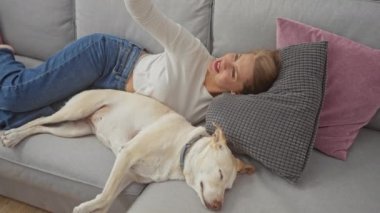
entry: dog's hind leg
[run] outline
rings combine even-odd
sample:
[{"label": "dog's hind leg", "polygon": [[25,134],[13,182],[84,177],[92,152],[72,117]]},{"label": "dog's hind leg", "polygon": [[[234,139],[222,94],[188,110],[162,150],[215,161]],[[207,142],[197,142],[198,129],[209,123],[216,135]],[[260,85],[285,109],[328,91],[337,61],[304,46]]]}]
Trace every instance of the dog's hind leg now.
[{"label": "dog's hind leg", "polygon": [[79,120],[85,118],[89,116],[99,109],[105,105],[104,101],[107,100],[107,95],[106,91],[98,90],[89,90],[80,93],[71,98],[62,108],[55,113],[49,116],[36,119],[20,127],[20,128],[25,127],[48,124],[59,123],[65,121],[72,121]]},{"label": "dog's hind leg", "polygon": [[129,153],[127,148],[123,148],[119,153],[116,158],[115,162],[109,177],[102,192],[98,195],[97,195],[95,199],[82,203],[78,206],[74,208],[73,213],[96,212],[107,212],[113,202],[123,189],[133,182],[131,175],[129,172],[130,163],[129,160]]},{"label": "dog's hind leg", "polygon": [[[81,120],[87,117],[103,106],[108,94],[106,90],[88,90],[90,91],[85,91],[76,95],[72,98],[59,110],[55,113],[50,116],[38,118],[20,127],[6,131],[0,136],[1,142],[6,146],[10,147],[14,146],[27,136],[33,134],[41,133],[46,129],[37,126],[44,126],[42,125],[60,123],[66,121],[72,121]],[[36,126],[39,127],[29,131],[29,128]],[[25,133],[18,136],[14,136],[18,133]],[[6,138],[14,138],[10,140]]]},{"label": "dog's hind leg", "polygon": [[92,133],[92,129],[90,125],[86,120],[80,120],[78,121],[69,121],[50,126],[45,126],[41,125],[35,126],[31,126],[27,128],[19,128],[13,129],[9,131],[4,132],[0,137],[1,141],[5,147],[12,147],[16,145],[25,138],[32,135],[42,133],[48,133],[62,137],[76,137],[88,135]]}]

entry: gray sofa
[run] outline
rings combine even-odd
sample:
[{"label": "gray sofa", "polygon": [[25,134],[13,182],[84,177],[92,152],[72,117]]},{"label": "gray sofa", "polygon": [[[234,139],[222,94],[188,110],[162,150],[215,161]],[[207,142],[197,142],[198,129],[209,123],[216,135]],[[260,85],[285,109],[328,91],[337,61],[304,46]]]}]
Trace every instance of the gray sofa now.
[{"label": "gray sofa", "polygon": [[[358,0],[156,0],[157,5],[169,16],[187,28],[203,42],[213,55],[218,56],[228,51],[247,51],[258,48],[275,48],[276,30],[275,17],[286,17],[336,33],[380,50],[380,1]],[[275,175],[255,161],[257,172],[251,176],[239,176],[233,188],[227,192],[222,212],[287,212],[291,213],[304,212],[340,212],[349,213],[366,212],[370,213],[380,211],[380,186],[378,182],[380,178],[380,117],[378,114],[360,133],[352,147],[347,161],[337,160],[313,150],[302,180],[296,184],[291,184]],[[72,208],[81,202],[92,198],[100,192],[107,178],[114,160],[113,154],[92,137],[65,139],[43,134],[29,138],[14,149],[0,148],[0,194],[54,212],[71,212]],[[88,34],[100,32],[129,38],[145,47],[151,52],[158,52],[163,49],[151,38],[133,23],[126,11],[122,0],[0,0],[0,30],[6,41],[16,49],[17,58],[29,66],[35,66],[71,41]],[[134,184],[123,191],[114,203],[110,212],[148,213],[153,212],[209,212],[201,204],[195,193],[183,182],[174,181],[147,185]]]}]

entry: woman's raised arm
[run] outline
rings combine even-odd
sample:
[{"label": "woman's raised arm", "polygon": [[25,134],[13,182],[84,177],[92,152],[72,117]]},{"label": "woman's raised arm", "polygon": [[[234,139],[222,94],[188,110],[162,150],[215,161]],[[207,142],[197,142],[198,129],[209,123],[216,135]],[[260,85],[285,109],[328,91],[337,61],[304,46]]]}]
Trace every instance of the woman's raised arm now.
[{"label": "woman's raised arm", "polygon": [[148,32],[164,47],[166,51],[173,52],[175,54],[179,54],[190,49],[200,44],[199,40],[197,39],[189,32],[180,25],[165,16],[154,4],[151,0],[124,0],[127,9],[134,20],[139,24]]}]

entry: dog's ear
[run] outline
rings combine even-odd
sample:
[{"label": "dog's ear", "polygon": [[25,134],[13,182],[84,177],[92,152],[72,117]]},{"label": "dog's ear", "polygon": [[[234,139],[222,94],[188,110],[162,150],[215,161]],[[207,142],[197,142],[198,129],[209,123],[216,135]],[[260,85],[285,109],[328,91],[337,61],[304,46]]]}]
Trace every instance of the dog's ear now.
[{"label": "dog's ear", "polygon": [[235,158],[236,164],[236,169],[239,174],[253,174],[255,171],[255,166],[253,165],[247,164],[240,160],[241,159]]},{"label": "dog's ear", "polygon": [[214,143],[214,144],[218,144],[221,143],[226,144],[226,139],[224,134],[220,126],[214,123],[212,124],[215,126],[215,130],[213,134],[213,139],[212,139]]}]

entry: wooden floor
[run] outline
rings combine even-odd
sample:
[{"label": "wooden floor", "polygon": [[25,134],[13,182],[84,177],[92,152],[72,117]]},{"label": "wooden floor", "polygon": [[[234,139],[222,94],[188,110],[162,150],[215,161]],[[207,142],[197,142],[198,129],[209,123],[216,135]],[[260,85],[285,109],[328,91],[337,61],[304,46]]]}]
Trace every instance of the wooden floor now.
[{"label": "wooden floor", "polygon": [[47,213],[46,211],[33,207],[17,201],[1,196],[0,197],[0,213]]}]

